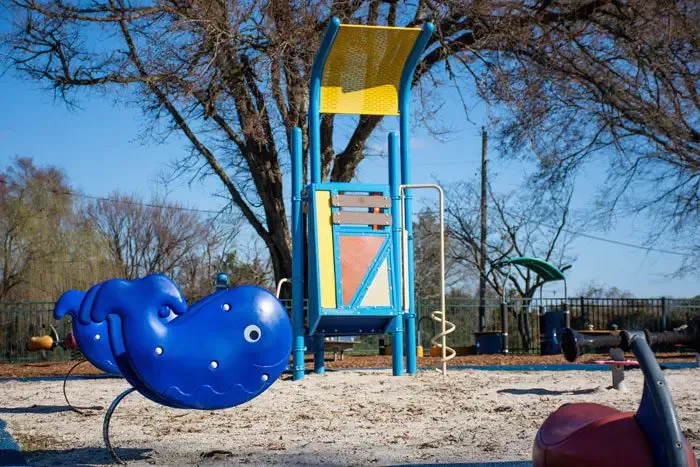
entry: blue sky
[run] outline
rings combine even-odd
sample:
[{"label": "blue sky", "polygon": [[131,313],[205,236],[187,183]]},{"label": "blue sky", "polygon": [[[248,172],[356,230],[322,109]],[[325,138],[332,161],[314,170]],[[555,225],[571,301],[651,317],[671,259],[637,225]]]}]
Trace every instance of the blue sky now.
[{"label": "blue sky", "polygon": [[[142,144],[140,136],[144,121],[140,109],[114,104],[108,96],[89,96],[79,98],[80,109],[69,110],[48,91],[9,73],[0,78],[0,95],[4,109],[0,116],[0,166],[4,166],[15,156],[30,156],[39,165],[56,165],[64,170],[74,188],[90,195],[105,196],[116,190],[140,194],[147,199],[152,192],[165,190],[157,182],[159,173],[170,174],[169,164],[188,153],[182,138],[175,137],[162,144]],[[640,297],[682,297],[700,294],[697,280],[692,278],[677,279],[666,277],[680,265],[679,257],[619,246],[586,238],[577,238],[572,245],[572,254],[578,258],[568,273],[571,294],[590,281],[626,289]],[[480,125],[484,123],[484,111],[477,106],[470,115],[473,123],[466,120],[461,104],[447,93],[444,114],[453,129],[448,142],[439,142],[418,128],[411,144],[415,182],[432,182],[436,179],[446,183],[477,177],[480,157]],[[183,180],[168,186],[169,198],[198,209],[217,209],[221,201],[212,196],[219,188],[214,179],[189,185]],[[492,150],[490,156],[494,183],[505,192],[519,187],[530,167],[524,164],[502,161]],[[641,244],[649,225],[642,219],[621,219],[612,231],[587,233],[630,243]],[[573,200],[574,207],[583,208],[591,201],[603,176],[603,167],[580,176]],[[386,159],[370,157],[361,164],[359,178],[365,182],[386,180]],[[547,295],[560,292],[559,285],[553,284],[545,288]],[[383,125],[386,131],[397,128],[396,121],[390,120]],[[376,134],[376,145],[382,146],[386,134]],[[424,202],[433,202],[434,196],[426,196]]]}]

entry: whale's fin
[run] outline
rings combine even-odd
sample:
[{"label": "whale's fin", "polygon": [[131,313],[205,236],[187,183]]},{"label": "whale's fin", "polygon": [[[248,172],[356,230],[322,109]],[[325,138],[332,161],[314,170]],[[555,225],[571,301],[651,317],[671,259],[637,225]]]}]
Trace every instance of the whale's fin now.
[{"label": "whale's fin", "polygon": [[188,308],[185,300],[176,284],[166,276],[161,274],[151,274],[143,278],[131,281],[120,279],[113,279],[102,284],[94,299],[90,312],[91,319],[95,322],[103,322],[109,314],[115,314],[124,319],[133,314],[141,314],[144,309],[159,310],[166,306],[177,315],[184,313]]},{"label": "whale's fin", "polygon": [[57,320],[60,320],[67,314],[75,319],[80,308],[82,301],[86,294],[82,291],[76,290],[69,290],[64,292],[56,303],[54,309],[53,317]]}]

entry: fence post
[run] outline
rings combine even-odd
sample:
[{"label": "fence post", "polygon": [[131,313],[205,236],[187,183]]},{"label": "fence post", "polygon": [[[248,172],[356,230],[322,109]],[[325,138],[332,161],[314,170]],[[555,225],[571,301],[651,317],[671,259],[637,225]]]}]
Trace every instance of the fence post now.
[{"label": "fence post", "polygon": [[667,325],[667,302],[665,297],[662,297],[661,300],[662,320],[662,327],[661,332],[666,331]]},{"label": "fence post", "polygon": [[589,324],[588,322],[588,318],[586,314],[585,305],[585,300],[583,296],[581,296],[580,299],[580,305],[581,323],[582,329],[586,329],[587,325]]},{"label": "fence post", "polygon": [[546,345],[547,341],[547,337],[545,333],[545,308],[541,300],[538,306],[538,320],[539,334],[540,354],[545,356]]},{"label": "fence post", "polygon": [[501,330],[502,344],[502,353],[506,355],[508,354],[508,322],[507,317],[506,302],[503,300],[501,300],[500,307]]}]

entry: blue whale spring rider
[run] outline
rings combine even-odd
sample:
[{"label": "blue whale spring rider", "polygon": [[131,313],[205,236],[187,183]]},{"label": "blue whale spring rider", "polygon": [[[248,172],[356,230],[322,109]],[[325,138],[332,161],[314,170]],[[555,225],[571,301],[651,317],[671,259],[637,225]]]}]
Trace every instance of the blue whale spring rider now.
[{"label": "blue whale spring rider", "polygon": [[78,319],[82,323],[107,324],[110,345],[119,370],[135,389],[149,399],[169,407],[208,410],[229,408],[247,402],[262,393],[279,378],[288,365],[292,339],[291,324],[285,309],[273,294],[257,286],[243,286],[219,290],[188,307],[178,287],[165,275],[153,274],[137,280],[114,279],[101,284],[91,302],[83,301]]}]

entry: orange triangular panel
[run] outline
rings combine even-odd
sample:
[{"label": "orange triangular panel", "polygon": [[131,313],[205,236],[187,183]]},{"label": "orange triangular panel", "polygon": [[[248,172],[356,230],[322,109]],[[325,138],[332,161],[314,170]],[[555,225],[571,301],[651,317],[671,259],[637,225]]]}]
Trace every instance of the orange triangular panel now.
[{"label": "orange triangular panel", "polygon": [[366,276],[371,265],[375,259],[386,237],[382,236],[373,236],[339,235],[342,290],[342,298],[344,306],[350,304],[360,285]]}]

